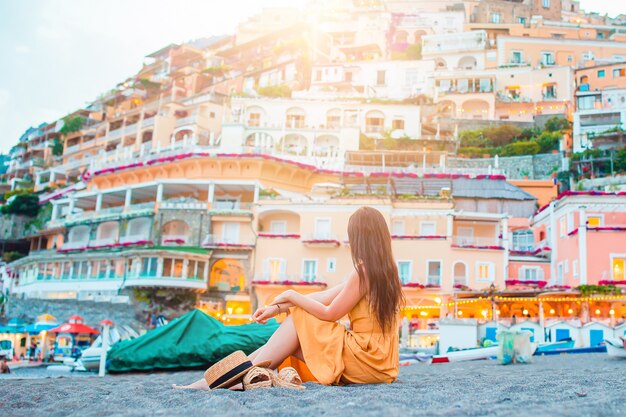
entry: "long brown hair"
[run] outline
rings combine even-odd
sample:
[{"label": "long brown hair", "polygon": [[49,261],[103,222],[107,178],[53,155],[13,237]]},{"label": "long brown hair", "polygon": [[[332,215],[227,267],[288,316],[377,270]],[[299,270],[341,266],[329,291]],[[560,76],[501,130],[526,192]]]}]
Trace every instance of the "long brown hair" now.
[{"label": "long brown hair", "polygon": [[361,288],[369,299],[370,308],[383,332],[396,331],[393,327],[400,308],[404,301],[396,264],[392,254],[390,233],[383,215],[376,209],[369,207],[361,207],[350,217],[348,225],[348,234],[353,264],[358,274]]}]

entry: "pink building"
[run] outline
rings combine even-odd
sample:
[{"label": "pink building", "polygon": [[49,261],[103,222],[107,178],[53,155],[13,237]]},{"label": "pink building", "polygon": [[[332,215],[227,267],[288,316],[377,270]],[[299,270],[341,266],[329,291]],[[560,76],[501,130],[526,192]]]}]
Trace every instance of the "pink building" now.
[{"label": "pink building", "polygon": [[611,282],[626,281],[624,270],[626,263],[626,193],[610,193],[590,191],[588,192],[569,192],[561,194],[556,200],[545,206],[535,215],[533,228],[538,247],[550,252],[550,270],[551,284],[575,287],[582,285],[600,285]]}]

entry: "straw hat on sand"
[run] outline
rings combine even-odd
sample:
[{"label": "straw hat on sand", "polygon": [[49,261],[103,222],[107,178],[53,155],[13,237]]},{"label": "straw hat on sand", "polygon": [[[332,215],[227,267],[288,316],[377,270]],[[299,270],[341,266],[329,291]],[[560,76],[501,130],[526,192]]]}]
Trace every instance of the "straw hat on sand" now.
[{"label": "straw hat on sand", "polygon": [[213,365],[205,371],[204,376],[210,390],[221,388],[228,388],[239,383],[248,372],[254,368],[261,369],[268,367],[272,361],[267,361],[254,365],[252,363],[243,351],[236,351],[229,355]]}]

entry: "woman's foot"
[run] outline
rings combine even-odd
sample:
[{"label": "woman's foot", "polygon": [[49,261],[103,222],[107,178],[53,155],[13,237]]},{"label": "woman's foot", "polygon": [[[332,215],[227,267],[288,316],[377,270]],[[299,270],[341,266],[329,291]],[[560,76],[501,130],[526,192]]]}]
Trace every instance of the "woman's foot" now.
[{"label": "woman's foot", "polygon": [[210,390],[209,386],[205,379],[201,379],[189,385],[178,385],[174,384],[173,383],[172,388],[177,389],[191,389],[206,390]]}]

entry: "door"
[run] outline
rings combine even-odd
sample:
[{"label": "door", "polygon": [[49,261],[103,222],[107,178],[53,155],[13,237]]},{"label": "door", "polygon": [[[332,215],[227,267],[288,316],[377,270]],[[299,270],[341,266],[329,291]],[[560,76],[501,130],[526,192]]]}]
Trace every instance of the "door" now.
[{"label": "door", "polygon": [[556,340],[557,342],[560,341],[571,338],[570,337],[570,330],[568,329],[556,329]]},{"label": "door", "polygon": [[486,329],[486,334],[485,339],[488,340],[495,342],[497,341],[496,336],[497,332],[497,328],[493,327],[489,327],[487,328]]},{"label": "door", "polygon": [[589,333],[590,347],[594,347],[600,345],[604,340],[604,331],[602,330],[595,329],[591,329]]},{"label": "door", "polygon": [[521,328],[521,330],[528,331],[531,333],[530,342],[534,342],[534,329],[532,328]]}]

